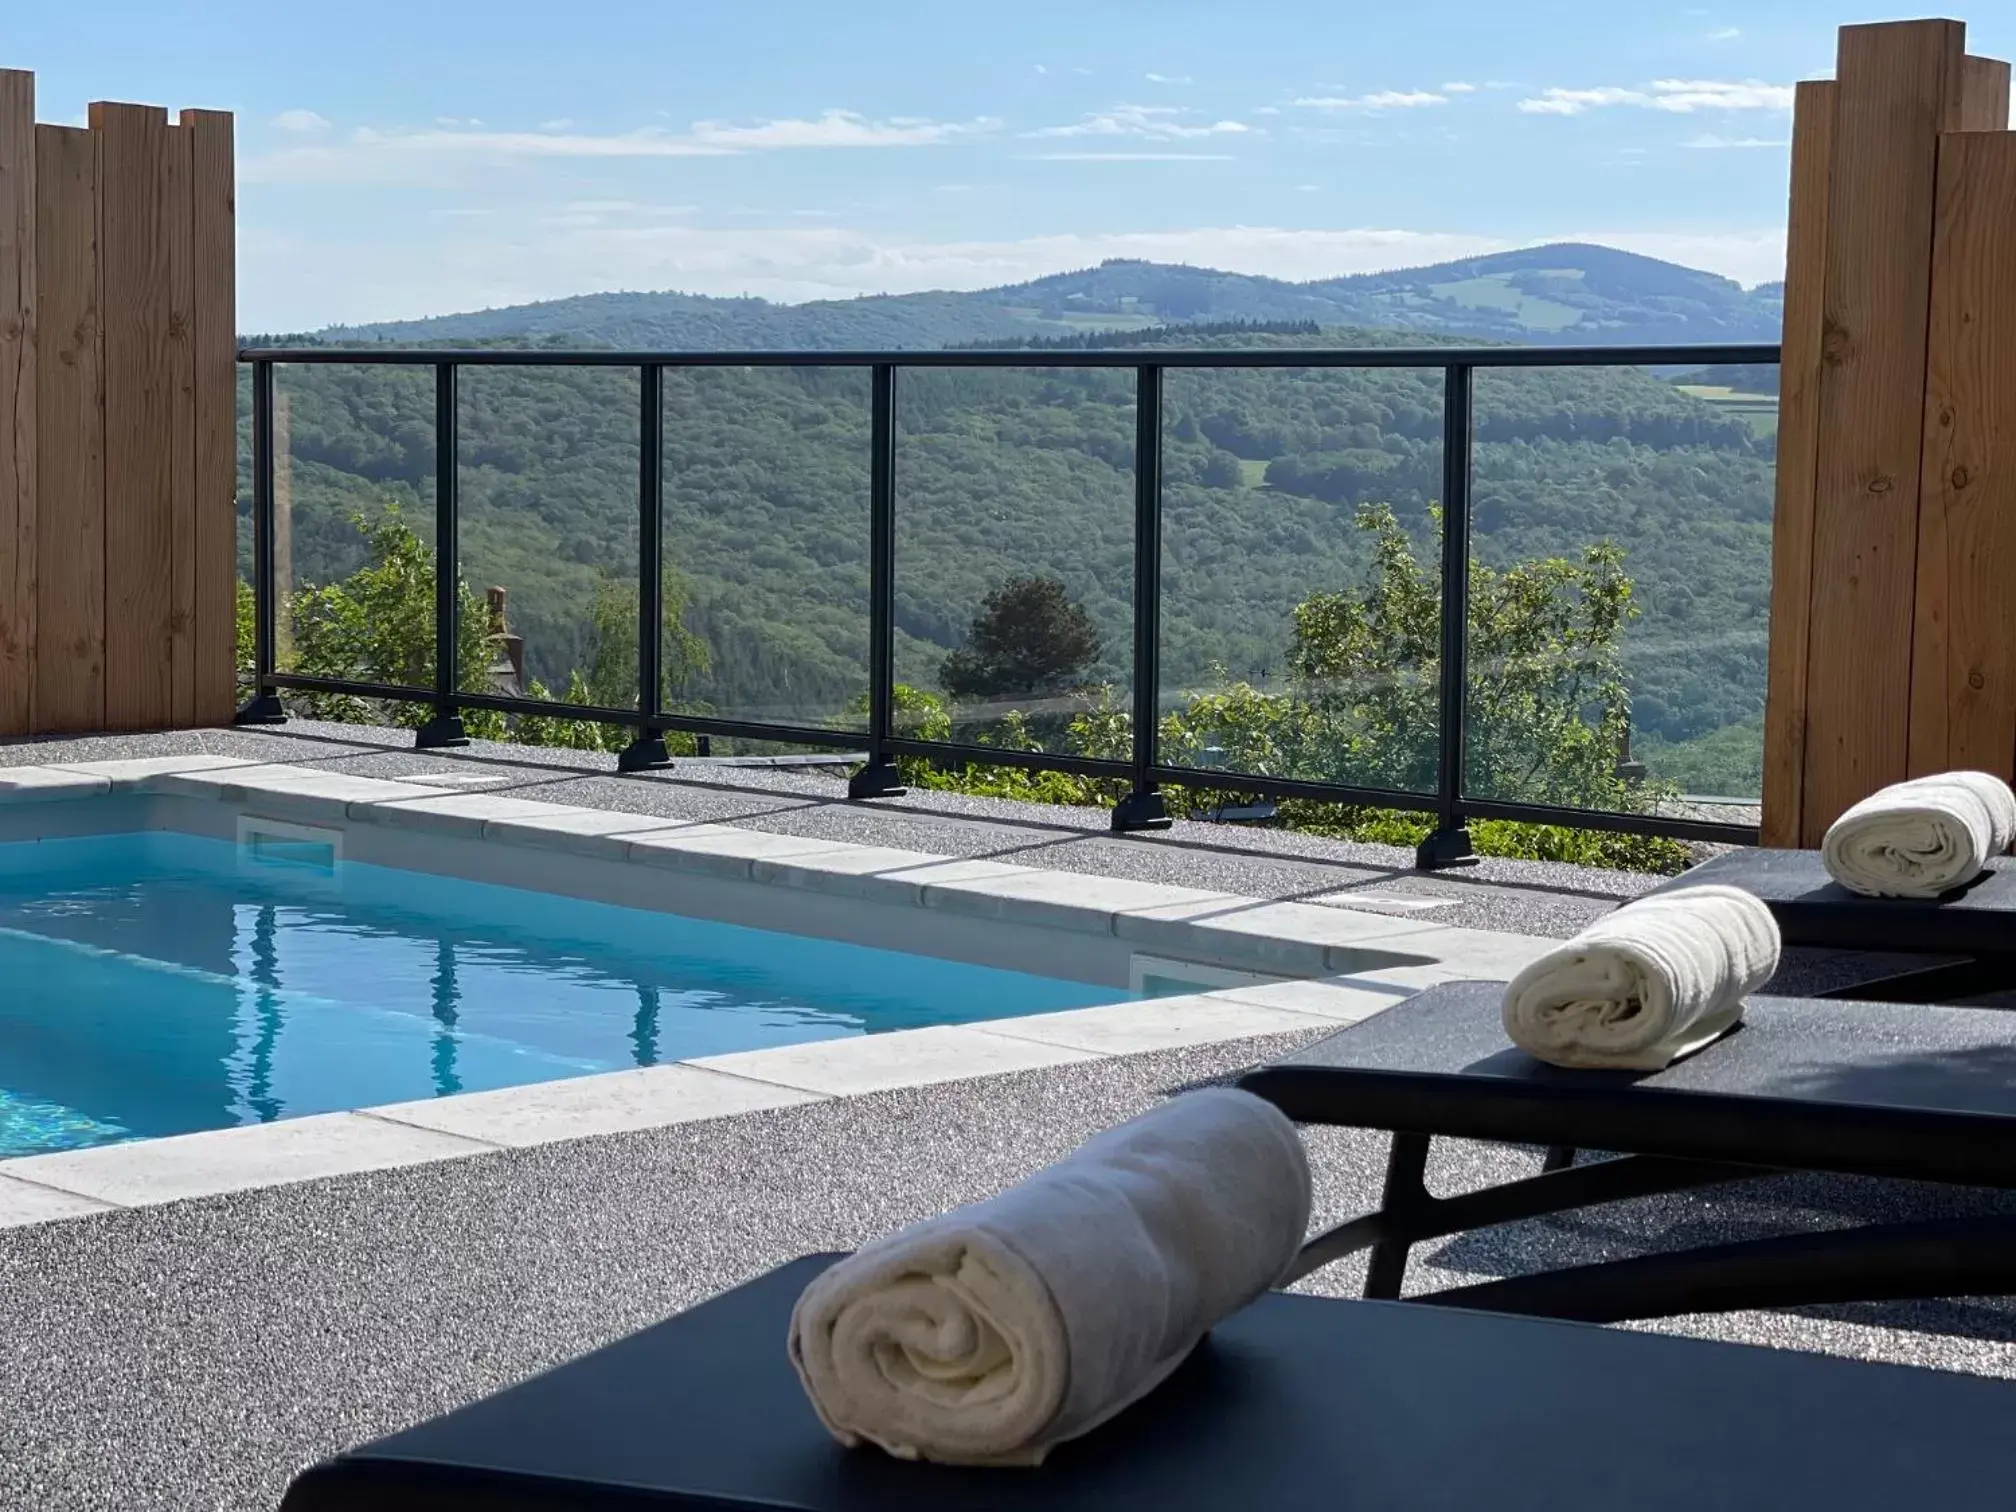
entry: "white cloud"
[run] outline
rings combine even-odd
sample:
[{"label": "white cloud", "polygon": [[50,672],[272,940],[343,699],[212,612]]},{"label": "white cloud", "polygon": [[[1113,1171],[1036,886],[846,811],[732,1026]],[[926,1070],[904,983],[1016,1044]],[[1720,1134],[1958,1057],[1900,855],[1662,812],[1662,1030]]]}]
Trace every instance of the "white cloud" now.
[{"label": "white cloud", "polygon": [[1790,145],[1789,139],[1778,139],[1754,137],[1730,138],[1711,133],[1706,133],[1688,140],[1681,145],[1695,149],[1788,149]]},{"label": "white cloud", "polygon": [[540,123],[539,130],[543,132],[564,132],[572,129],[575,124],[572,119],[563,117],[553,119]]},{"label": "white cloud", "polygon": [[1385,228],[1313,230],[1234,226],[1131,233],[1034,236],[1011,240],[930,242],[824,225],[789,224],[704,228],[660,223],[565,230],[516,214],[448,233],[418,256],[408,239],[359,231],[357,241],[241,223],[242,303],[247,329],[312,329],[331,322],[398,319],[615,289],[675,289],[715,295],[755,294],[786,301],[937,289],[978,289],[1088,266],[1107,258],[1141,258],[1302,280],[1409,267],[1550,241],[1593,241],[1710,270],[1750,283],[1783,277],[1784,228],[1697,233],[1567,227],[1525,243],[1471,233]]},{"label": "white cloud", "polygon": [[1476,84],[1464,81],[1452,81],[1443,83],[1440,87],[1441,91],[1446,94],[1465,94],[1474,92],[1479,88]]},{"label": "white cloud", "polygon": [[332,124],[329,120],[313,110],[297,108],[285,111],[274,117],[270,123],[277,130],[293,134],[308,135],[324,133],[331,129]]},{"label": "white cloud", "polygon": [[1171,151],[1064,151],[1048,153],[1021,155],[1019,161],[1075,162],[1227,162],[1235,160],[1233,154]]},{"label": "white cloud", "polygon": [[1145,81],[1159,85],[1172,86],[1188,85],[1194,83],[1194,79],[1190,76],[1169,76],[1154,72],[1144,74]]},{"label": "white cloud", "polygon": [[741,149],[878,147],[930,145],[961,136],[999,129],[1003,122],[987,117],[959,123],[903,117],[877,122],[852,111],[828,110],[816,120],[792,119],[767,121],[743,127],[715,121],[695,122],[690,137],[697,143]]},{"label": "white cloud", "polygon": [[245,160],[239,176],[248,183],[344,184],[438,184],[454,180],[458,166],[500,166],[540,160],[615,160],[716,157],[771,150],[908,147],[932,145],[1001,128],[1002,122],[985,118],[955,123],[900,117],[877,122],[855,112],[832,110],[815,120],[787,119],[740,125],[717,121],[696,122],[683,134],[656,126],[602,134],[562,130],[519,131],[359,128],[341,143],[290,148]]},{"label": "white cloud", "polygon": [[1294,191],[1300,193],[1313,193],[1320,192],[1322,186],[1312,183],[1304,183],[1292,186]]},{"label": "white cloud", "polygon": [[1610,86],[1582,89],[1551,87],[1518,102],[1518,110],[1529,114],[1578,115],[1592,109],[1625,106],[1683,114],[1705,111],[1769,110],[1790,111],[1795,90],[1789,85],[1776,85],[1757,80],[1729,81],[1663,79],[1643,89]]},{"label": "white cloud", "polygon": [[1329,111],[1377,111],[1435,106],[1448,103],[1446,95],[1427,91],[1394,91],[1388,90],[1355,97],[1335,96],[1303,97],[1295,100],[1294,104],[1299,107]]},{"label": "white cloud", "polygon": [[1190,113],[1171,106],[1122,105],[1089,115],[1076,123],[1038,128],[1021,134],[1028,138],[1129,137],[1170,141],[1244,135],[1255,130],[1241,122],[1230,120],[1193,124],[1184,118]]},{"label": "white cloud", "polygon": [[1033,72],[1038,75],[1045,75],[1049,72],[1045,64],[1037,63],[1032,65]]},{"label": "white cloud", "polygon": [[1742,32],[1740,28],[1733,26],[1726,26],[1712,30],[1706,34],[1705,40],[1712,42],[1720,42],[1734,40],[1742,36]]},{"label": "white cloud", "polygon": [[973,192],[974,186],[966,183],[947,183],[933,186],[935,192],[947,194],[964,194]]}]

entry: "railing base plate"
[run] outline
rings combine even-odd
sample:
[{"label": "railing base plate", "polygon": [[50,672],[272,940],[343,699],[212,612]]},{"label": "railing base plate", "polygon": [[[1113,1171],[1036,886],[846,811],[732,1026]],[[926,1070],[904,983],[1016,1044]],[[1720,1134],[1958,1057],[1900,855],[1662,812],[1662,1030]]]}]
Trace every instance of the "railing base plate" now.
[{"label": "railing base plate", "polygon": [[857,770],[849,780],[848,798],[854,800],[904,796],[908,790],[902,782],[897,764],[885,759],[880,761],[872,760]]},{"label": "railing base plate", "polygon": [[1466,826],[1458,825],[1453,827],[1436,829],[1417,846],[1416,869],[1427,870],[1475,864],[1479,859],[1472,849],[1470,834]]},{"label": "railing base plate", "polygon": [[1111,830],[1119,833],[1170,829],[1173,822],[1168,813],[1166,801],[1161,791],[1137,789],[1124,796],[1114,807],[1111,817]]},{"label": "railing base plate", "polygon": [[436,749],[466,746],[469,742],[460,715],[442,714],[435,717],[416,730],[414,749]]},{"label": "railing base plate", "polygon": [[275,725],[287,723],[289,716],[277,693],[268,691],[257,694],[236,710],[233,722],[238,725]]},{"label": "railing base plate", "polygon": [[617,768],[620,773],[631,773],[672,767],[673,762],[662,735],[651,734],[639,736],[618,755]]}]

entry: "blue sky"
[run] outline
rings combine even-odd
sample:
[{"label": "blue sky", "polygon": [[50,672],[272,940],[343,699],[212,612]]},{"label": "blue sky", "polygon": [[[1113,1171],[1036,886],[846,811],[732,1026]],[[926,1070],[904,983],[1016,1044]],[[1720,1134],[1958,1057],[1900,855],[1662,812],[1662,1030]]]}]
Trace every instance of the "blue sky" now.
[{"label": "blue sky", "polygon": [[[42,120],[73,120],[93,97],[227,108],[239,113],[241,326],[266,331],[428,314],[622,287],[803,299],[1008,282],[1119,256],[1144,256],[1300,279],[1414,264],[1549,239],[1597,239],[1755,282],[1779,276],[1791,83],[1831,70],[1834,26],[1859,17],[1815,0],[1667,7],[1620,0],[1418,0],[1411,4],[1284,0],[1024,0],[980,6],[959,0],[600,0],[596,3],[347,0],[341,4],[174,0],[100,6],[81,28],[73,0],[9,0],[0,65],[37,70]],[[2016,49],[2016,17],[2001,3],[1980,6],[1969,49],[2007,57]]]}]

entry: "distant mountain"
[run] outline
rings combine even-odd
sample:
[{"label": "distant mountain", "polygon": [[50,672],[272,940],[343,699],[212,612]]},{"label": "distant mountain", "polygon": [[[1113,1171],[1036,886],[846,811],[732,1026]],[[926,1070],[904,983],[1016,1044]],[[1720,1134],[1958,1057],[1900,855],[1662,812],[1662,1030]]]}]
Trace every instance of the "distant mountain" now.
[{"label": "distant mountain", "polygon": [[1476,339],[1555,344],[1605,344],[1776,341],[1782,318],[1782,283],[1747,290],[1727,278],[1615,249],[1585,244],[1559,244],[1420,268],[1299,283],[1179,265],[1123,260],[1010,286],[964,293],[934,292],[791,305],[670,293],[609,293],[405,322],[331,328],[320,335],[328,341],[579,343],[645,350],[901,350],[1193,323],[1308,321]]}]

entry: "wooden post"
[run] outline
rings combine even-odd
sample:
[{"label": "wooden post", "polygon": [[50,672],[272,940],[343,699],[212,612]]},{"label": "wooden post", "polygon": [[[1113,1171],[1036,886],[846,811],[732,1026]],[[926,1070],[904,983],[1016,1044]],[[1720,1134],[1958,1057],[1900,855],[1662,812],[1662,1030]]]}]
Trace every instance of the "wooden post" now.
[{"label": "wooden post", "polygon": [[237,461],[237,336],[235,310],[235,178],[232,116],[227,112],[183,110],[179,128],[191,135],[192,172],[190,193],[193,313],[191,338],[194,390],[195,581],[193,634],[195,723],[207,725],[229,724],[236,703]]},{"label": "wooden post", "polygon": [[235,696],[236,459],[233,183],[230,115],[189,110],[177,126],[157,107],[94,103],[88,129],[36,125],[32,74],[0,70],[0,734],[178,727],[229,720]]},{"label": "wooden post", "polygon": [[37,483],[36,474],[36,168],[33,75],[0,69],[0,735],[25,733],[30,729],[36,638]]},{"label": "wooden post", "polygon": [[1825,356],[1819,395],[1804,791],[1805,829],[1827,821],[1876,788],[1907,776],[1912,635],[1937,139],[1956,117],[1965,29],[1955,22],[1926,21],[1845,27],[1840,35],[1823,309]]},{"label": "wooden post", "polygon": [[1948,20],[1843,27],[1835,83],[1800,85],[1796,101],[1781,408],[1763,833],[1768,845],[1814,845],[1841,810],[1888,782],[1966,764],[2006,772],[2016,760],[2016,654],[2005,586],[2016,565],[2016,509],[2002,490],[2012,462],[2001,438],[2016,386],[2002,362],[2016,340],[2016,182],[2003,178],[2010,89],[2007,64],[1966,55],[1964,26]]},{"label": "wooden post", "polygon": [[36,127],[39,179],[37,242],[41,269],[38,310],[41,357],[38,375],[40,482],[45,527],[38,536],[40,605],[33,729],[47,734],[105,729],[105,479],[97,213],[98,137],[86,129],[44,125]]},{"label": "wooden post", "polygon": [[106,719],[112,729],[165,728],[173,724],[174,500],[174,365],[170,342],[171,282],[168,237],[166,112],[157,108],[97,102],[90,106],[91,129],[100,137],[100,259],[102,296],[106,501]]},{"label": "wooden post", "polygon": [[1762,824],[1764,844],[1781,847],[1799,845],[1804,770],[1819,392],[1823,358],[1824,324],[1821,295],[1825,274],[1828,193],[1837,88],[1832,81],[1808,81],[1796,87],[1791,154],[1791,185],[1781,366]]},{"label": "wooden post", "polygon": [[1918,572],[1920,627],[1913,677],[1912,762],[1917,771],[1979,768],[2009,779],[2016,770],[2016,160],[2016,133],[1998,131],[1950,135],[1942,142],[1924,451],[1922,528]]}]

